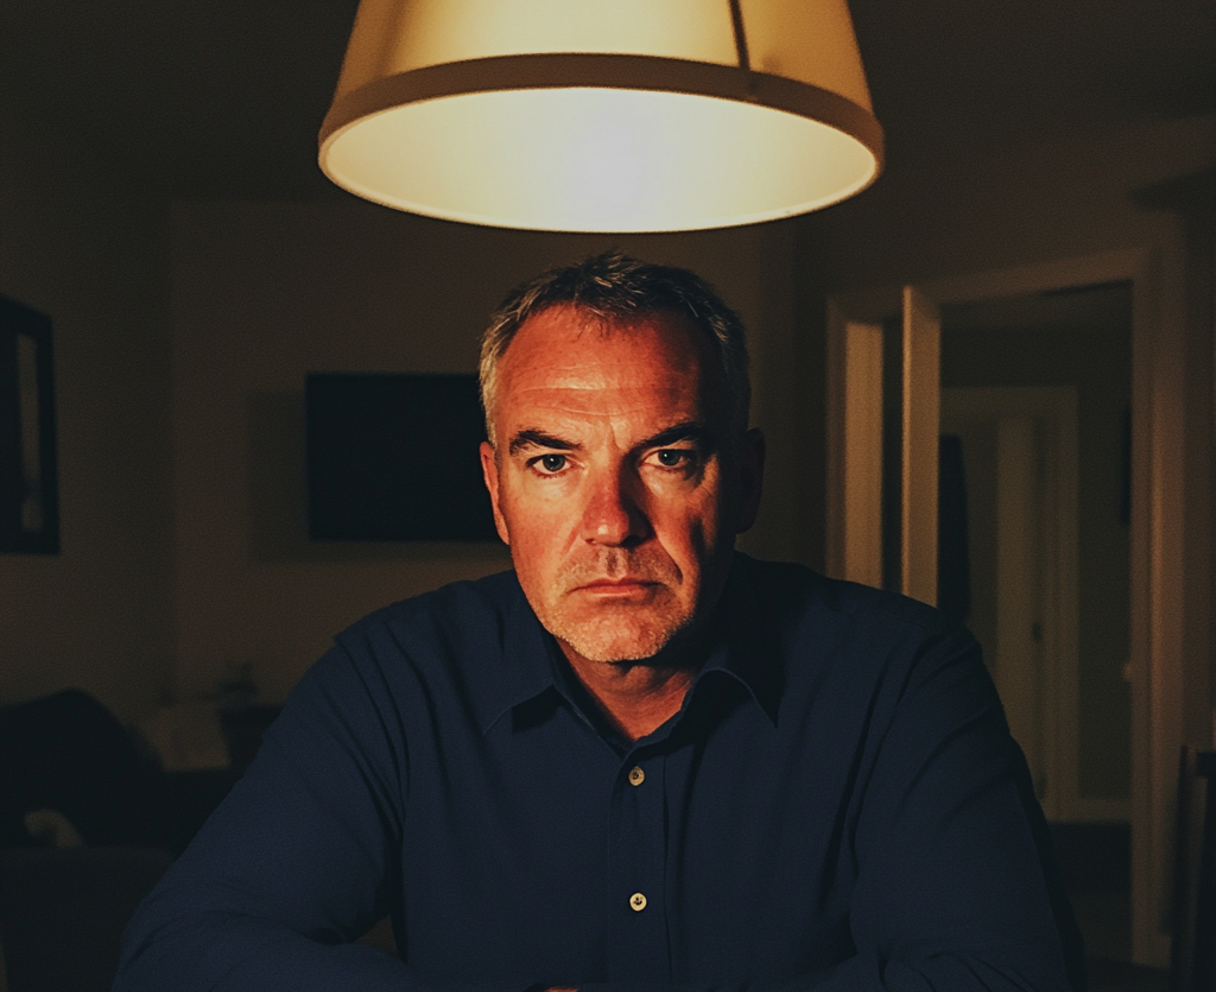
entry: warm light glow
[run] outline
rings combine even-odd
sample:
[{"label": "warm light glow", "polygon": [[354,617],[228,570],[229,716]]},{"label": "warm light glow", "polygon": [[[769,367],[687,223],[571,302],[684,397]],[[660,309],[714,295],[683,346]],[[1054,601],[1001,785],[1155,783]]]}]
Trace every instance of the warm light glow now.
[{"label": "warm light glow", "polygon": [[868,183],[878,168],[873,154],[860,142],[833,129],[795,115],[724,100],[646,91],[573,89],[494,92],[438,99],[387,110],[335,134],[321,153],[326,174],[352,192],[388,206],[451,220],[520,228],[609,232],[709,228],[768,220],[805,212],[842,199]]},{"label": "warm light glow", "polygon": [[[320,164],[328,177],[359,196],[395,208],[450,220],[523,229],[622,232],[705,229],[765,221],[807,212],[844,199],[871,183],[881,168],[882,135],[873,118],[844,0],[820,0],[827,28],[814,38],[822,57],[807,61],[808,44],[781,51],[782,31],[771,5],[742,4],[741,11],[757,10],[750,71],[721,61],[738,54],[727,1],[651,0],[615,5],[618,20],[603,20],[611,6],[591,0],[555,5],[536,0],[487,5],[481,0],[439,4],[432,0],[363,0],[335,101],[321,134]],[[446,8],[465,19],[510,16],[511,32],[457,31],[441,15]],[[673,22],[692,21],[699,10],[703,15],[687,40],[701,59],[674,57]],[[589,51],[588,23],[597,17],[614,28],[613,51]],[[550,11],[535,54],[526,54],[528,8]],[[623,10],[652,11],[665,30],[644,32],[619,20]],[[810,38],[816,27],[803,8],[788,29],[794,40]],[[583,49],[553,51],[567,35]],[[837,46],[824,50],[824,32]]]}]

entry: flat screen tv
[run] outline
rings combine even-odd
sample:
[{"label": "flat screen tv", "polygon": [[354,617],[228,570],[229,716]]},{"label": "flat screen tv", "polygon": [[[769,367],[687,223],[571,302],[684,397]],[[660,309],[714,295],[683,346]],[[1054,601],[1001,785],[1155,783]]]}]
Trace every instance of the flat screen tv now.
[{"label": "flat screen tv", "polygon": [[314,540],[388,541],[422,540],[497,541],[489,499],[482,481],[478,449],[486,435],[475,376],[366,373],[308,373],[305,389],[309,533]]}]

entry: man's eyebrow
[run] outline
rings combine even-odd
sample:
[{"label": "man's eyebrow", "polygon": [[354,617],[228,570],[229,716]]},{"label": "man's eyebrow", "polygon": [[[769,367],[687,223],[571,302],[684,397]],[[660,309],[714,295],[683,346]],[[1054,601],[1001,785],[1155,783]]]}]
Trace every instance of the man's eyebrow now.
[{"label": "man's eyebrow", "polygon": [[576,443],[551,435],[541,430],[535,429],[526,429],[518,432],[512,437],[508,447],[509,453],[513,455],[526,448],[535,447],[541,447],[562,450],[574,450],[580,447]]},{"label": "man's eyebrow", "polygon": [[699,422],[687,422],[669,427],[642,441],[634,447],[637,451],[668,446],[682,442],[691,441],[704,452],[712,451],[714,446],[711,432],[706,424]]}]

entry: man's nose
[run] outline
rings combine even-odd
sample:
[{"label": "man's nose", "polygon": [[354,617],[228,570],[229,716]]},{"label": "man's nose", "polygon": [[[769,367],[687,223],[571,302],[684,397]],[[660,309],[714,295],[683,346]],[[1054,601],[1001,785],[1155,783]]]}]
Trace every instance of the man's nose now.
[{"label": "man's nose", "polygon": [[582,538],[588,542],[610,546],[625,546],[637,544],[649,536],[652,528],[640,502],[631,492],[630,480],[623,477],[621,471],[606,471],[596,473],[589,481],[589,491],[582,522]]}]

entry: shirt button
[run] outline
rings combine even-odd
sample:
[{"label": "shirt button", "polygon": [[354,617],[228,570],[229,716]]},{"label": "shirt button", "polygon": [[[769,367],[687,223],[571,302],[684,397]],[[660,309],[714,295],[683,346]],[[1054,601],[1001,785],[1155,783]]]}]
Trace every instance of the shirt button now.
[{"label": "shirt button", "polygon": [[647,900],[644,894],[637,892],[630,897],[629,903],[631,908],[636,912],[640,912],[646,908]]},{"label": "shirt button", "polygon": [[628,778],[631,785],[635,786],[639,786],[645,781],[645,773],[641,767],[636,766],[629,771]]}]

